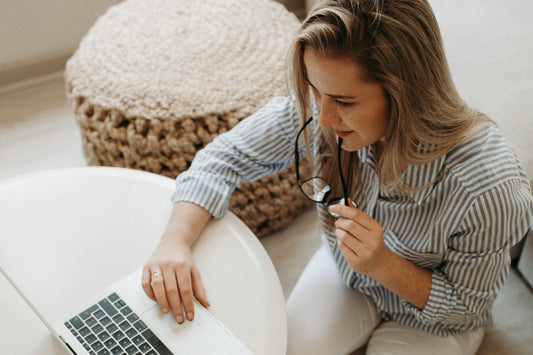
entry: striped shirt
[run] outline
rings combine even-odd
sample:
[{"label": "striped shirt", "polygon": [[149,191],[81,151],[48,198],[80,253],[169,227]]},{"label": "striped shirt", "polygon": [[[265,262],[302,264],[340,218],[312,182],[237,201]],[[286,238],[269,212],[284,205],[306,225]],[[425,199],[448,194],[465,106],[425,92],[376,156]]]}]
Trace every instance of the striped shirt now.
[{"label": "striped shirt", "polygon": [[[409,183],[421,186],[433,181],[443,170],[452,169],[435,184],[407,195],[381,190],[376,170],[377,160],[373,144],[359,150],[361,186],[353,200],[358,203],[358,207],[377,221],[383,228],[385,245],[392,251],[413,263],[432,272],[432,283],[429,298],[423,310],[416,308],[372,279],[351,269],[338,248],[333,226],[327,223],[322,205],[316,204],[321,221],[321,236],[332,252],[342,279],[346,285],[372,297],[382,320],[391,320],[442,336],[475,329],[487,323],[494,299],[506,280],[510,266],[510,248],[524,236],[533,217],[533,200],[527,177],[514,152],[507,144],[500,131],[492,125],[487,125],[476,136],[448,154],[426,164],[409,166],[402,175]],[[256,180],[276,173],[287,167],[294,160],[294,143],[300,124],[293,102],[288,98],[274,98],[265,107],[241,122],[230,131],[220,136],[198,153],[189,170],[178,176],[172,201],[189,201],[204,207],[215,217],[222,217],[228,209],[228,200],[233,192],[241,183]],[[316,155],[320,136],[317,120],[313,120],[309,137],[311,155]],[[302,156],[307,151],[302,143],[300,149]]]}]

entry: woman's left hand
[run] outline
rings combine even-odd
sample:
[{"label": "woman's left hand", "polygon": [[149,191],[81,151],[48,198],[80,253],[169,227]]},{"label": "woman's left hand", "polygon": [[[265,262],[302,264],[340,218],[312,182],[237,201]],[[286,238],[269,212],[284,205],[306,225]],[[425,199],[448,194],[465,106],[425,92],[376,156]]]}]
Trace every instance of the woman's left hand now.
[{"label": "woman's left hand", "polygon": [[384,244],[383,230],[380,224],[368,215],[354,206],[349,200],[350,207],[339,204],[330,207],[330,211],[342,216],[335,222],[338,247],[348,263],[355,271],[362,274],[366,274],[372,277],[372,274],[378,272],[378,268],[383,265],[390,251]]}]

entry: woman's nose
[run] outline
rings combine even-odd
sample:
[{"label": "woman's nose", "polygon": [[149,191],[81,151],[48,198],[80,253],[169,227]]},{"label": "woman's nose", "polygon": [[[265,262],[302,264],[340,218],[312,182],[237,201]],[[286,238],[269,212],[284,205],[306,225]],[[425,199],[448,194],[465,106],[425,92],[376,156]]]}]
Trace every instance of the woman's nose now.
[{"label": "woman's nose", "polygon": [[339,121],[339,118],[336,111],[332,105],[328,103],[324,102],[321,102],[321,104],[319,108],[319,118],[318,120],[319,126],[325,128],[333,125]]}]

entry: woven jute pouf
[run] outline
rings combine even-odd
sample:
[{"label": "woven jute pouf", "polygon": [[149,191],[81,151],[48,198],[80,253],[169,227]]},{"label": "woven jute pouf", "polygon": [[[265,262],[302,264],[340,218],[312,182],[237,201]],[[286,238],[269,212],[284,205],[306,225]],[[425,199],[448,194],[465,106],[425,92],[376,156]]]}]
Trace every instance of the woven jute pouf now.
[{"label": "woven jute pouf", "polygon": [[[234,127],[238,122],[259,109],[274,96],[287,95],[284,68],[288,45],[299,24],[295,16],[278,3],[270,0],[128,0],[109,9],[92,27],[67,65],[65,75],[68,99],[72,104],[82,135],[83,150],[89,164],[125,167],[149,171],[174,178],[189,167],[196,153],[216,136]],[[279,174],[256,182],[243,184],[232,196],[229,209],[239,216],[259,237],[280,228],[291,221],[308,203],[297,187],[293,165]]]}]

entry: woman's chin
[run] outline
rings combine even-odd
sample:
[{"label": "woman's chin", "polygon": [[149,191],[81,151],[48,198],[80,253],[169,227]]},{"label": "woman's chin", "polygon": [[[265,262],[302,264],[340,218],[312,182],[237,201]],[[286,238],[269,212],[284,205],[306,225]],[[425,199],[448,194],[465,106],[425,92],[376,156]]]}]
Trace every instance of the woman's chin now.
[{"label": "woman's chin", "polygon": [[342,149],[349,152],[353,152],[358,150],[362,148],[360,145],[356,145],[348,141],[343,140],[342,147]]}]

